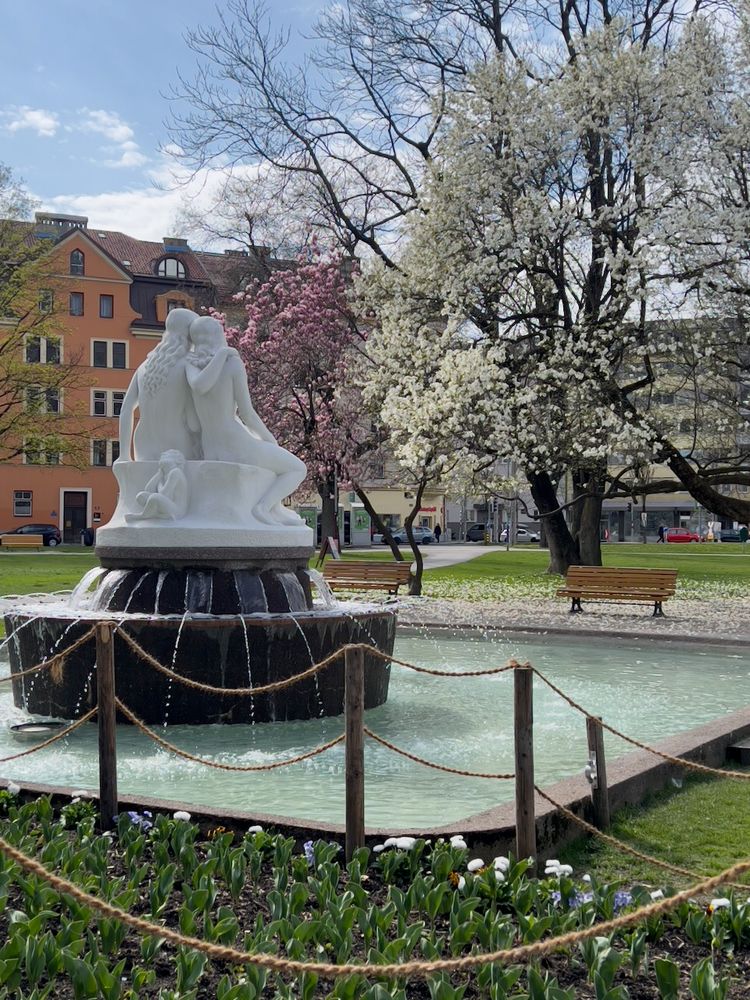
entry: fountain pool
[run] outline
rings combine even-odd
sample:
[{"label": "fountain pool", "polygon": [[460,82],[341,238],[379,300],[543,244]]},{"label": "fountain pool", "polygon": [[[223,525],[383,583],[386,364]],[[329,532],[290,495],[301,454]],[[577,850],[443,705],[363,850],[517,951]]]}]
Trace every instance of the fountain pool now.
[{"label": "fountain pool", "polygon": [[[574,699],[628,735],[651,743],[694,727],[750,703],[750,654],[739,648],[605,637],[581,639],[399,630],[394,655],[410,662],[455,670],[501,665],[509,656],[529,661]],[[513,771],[512,677],[509,673],[483,678],[436,678],[393,666],[389,702],[366,712],[366,724],[376,733],[422,757],[454,767],[491,772]],[[267,772],[243,774],[218,771],[168,755],[128,726],[118,726],[118,779],[121,794],[158,796],[187,803],[317,821],[344,822],[343,747],[296,765]],[[369,741],[366,745],[366,822],[372,826],[424,828],[461,819],[513,798],[513,783],[461,778],[424,768]],[[249,726],[177,725],[158,730],[184,750],[228,763],[251,764],[271,762],[300,753],[337,736],[344,729],[341,717]],[[581,772],[586,760],[585,720],[538,681],[534,690],[536,777],[541,785]],[[1,778],[96,790],[97,786],[96,727],[88,726],[47,750],[0,766]],[[22,749],[6,728],[29,717],[14,705],[8,685],[0,689],[0,758]],[[630,752],[629,745],[607,736],[608,759]],[[9,671],[7,657],[0,665],[3,675]]]}]

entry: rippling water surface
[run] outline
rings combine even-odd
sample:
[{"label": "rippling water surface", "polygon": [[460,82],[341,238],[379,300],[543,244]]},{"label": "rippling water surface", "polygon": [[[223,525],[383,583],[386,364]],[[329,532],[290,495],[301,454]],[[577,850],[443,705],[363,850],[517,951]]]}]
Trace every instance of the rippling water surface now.
[{"label": "rippling water surface", "polygon": [[[656,741],[750,704],[750,656],[740,648],[600,638],[522,637],[400,631],[394,655],[413,663],[459,671],[502,665],[510,656],[531,662],[576,701],[628,735],[644,741]],[[376,733],[426,759],[473,771],[506,772],[513,771],[512,678],[509,673],[484,678],[436,678],[393,666],[389,703],[367,713],[366,724]],[[209,769],[166,753],[128,726],[118,727],[118,778],[120,791],[207,805],[334,822],[344,822],[343,747],[338,747],[309,761],[269,772],[236,774]],[[512,783],[460,778],[423,767],[370,742],[366,744],[366,823],[394,827],[422,827],[458,820],[512,798]],[[330,719],[251,726],[171,726],[159,732],[182,749],[229,763],[259,764],[294,756],[340,734],[344,719]],[[585,720],[538,680],[534,688],[535,751],[536,779],[541,784],[581,772],[586,760]],[[95,726],[86,726],[61,743],[15,762],[0,764],[0,777],[93,789],[97,787]],[[24,748],[9,734],[8,725],[29,719],[23,711],[14,707],[8,684],[0,687],[0,758]],[[608,757],[629,752],[626,743],[607,737]],[[8,673],[7,660],[1,661],[0,673]]]}]

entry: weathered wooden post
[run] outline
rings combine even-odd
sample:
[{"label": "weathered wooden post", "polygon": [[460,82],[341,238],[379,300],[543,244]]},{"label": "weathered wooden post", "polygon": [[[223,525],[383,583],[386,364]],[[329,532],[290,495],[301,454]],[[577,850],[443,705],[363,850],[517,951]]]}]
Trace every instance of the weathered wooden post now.
[{"label": "weathered wooden post", "polygon": [[346,785],[345,832],[345,852],[347,863],[352,857],[354,852],[365,844],[364,762],[364,717],[364,651],[360,649],[345,648],[345,779]]},{"label": "weathered wooden post", "polygon": [[536,868],[536,841],[533,745],[533,669],[527,665],[516,665],[514,672],[514,714],[516,825],[516,855],[518,859],[529,857],[534,859],[534,872]]},{"label": "weathered wooden post", "polygon": [[111,829],[114,825],[114,818],[118,811],[116,741],[115,675],[113,631],[111,623],[99,622],[96,627],[97,712],[98,732],[100,825],[103,830]]},{"label": "weathered wooden post", "polygon": [[600,717],[596,718],[587,716],[586,723],[589,758],[593,765],[593,773],[591,777],[591,789],[594,825],[601,830],[606,830],[610,824],[610,808],[605,760],[604,735]]}]

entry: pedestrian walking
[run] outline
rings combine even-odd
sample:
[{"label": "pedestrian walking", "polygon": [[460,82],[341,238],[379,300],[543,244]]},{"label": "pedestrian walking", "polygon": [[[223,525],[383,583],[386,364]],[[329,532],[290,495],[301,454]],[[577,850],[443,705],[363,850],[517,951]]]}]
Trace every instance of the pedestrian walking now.
[{"label": "pedestrian walking", "polygon": [[436,524],[434,531],[434,535],[437,542],[439,545],[442,532],[440,524]]},{"label": "pedestrian walking", "polygon": [[658,529],[658,536],[657,543],[666,543],[666,530],[667,532],[666,526],[662,524]]}]

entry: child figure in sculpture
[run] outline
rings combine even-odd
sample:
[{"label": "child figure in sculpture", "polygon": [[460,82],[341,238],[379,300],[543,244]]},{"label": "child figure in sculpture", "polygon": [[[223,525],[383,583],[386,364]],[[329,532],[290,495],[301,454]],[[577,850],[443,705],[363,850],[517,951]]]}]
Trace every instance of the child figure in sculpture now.
[{"label": "child figure in sculpture", "polygon": [[190,327],[190,337],[195,351],[188,356],[187,376],[201,431],[203,460],[241,463],[269,470],[275,473],[275,479],[253,509],[253,516],[267,524],[301,524],[300,517],[296,513],[283,507],[281,501],[292,493],[305,478],[306,468],[303,462],[280,446],[253,408],[250,398],[245,369],[237,351],[227,345],[223,328],[218,321],[209,316],[195,318]]},{"label": "child figure in sculpture", "polygon": [[[188,331],[197,314],[190,309],[178,308],[168,312],[163,339],[150,353],[134,374],[122,404],[119,422],[119,436],[122,452],[120,461],[129,461],[131,457],[131,437],[133,456],[136,461],[158,460],[165,451],[178,450],[187,460],[201,458],[199,447],[199,426],[186,376],[187,357],[190,346]],[[137,407],[139,419],[133,436],[134,414]]]},{"label": "child figure in sculpture", "polygon": [[142,508],[141,513],[125,514],[126,521],[130,522],[149,519],[165,519],[178,520],[184,517],[188,508],[188,485],[184,470],[185,459],[181,452],[174,450],[167,450],[159,457],[159,470],[149,481],[143,490],[137,494],[136,501]]}]

